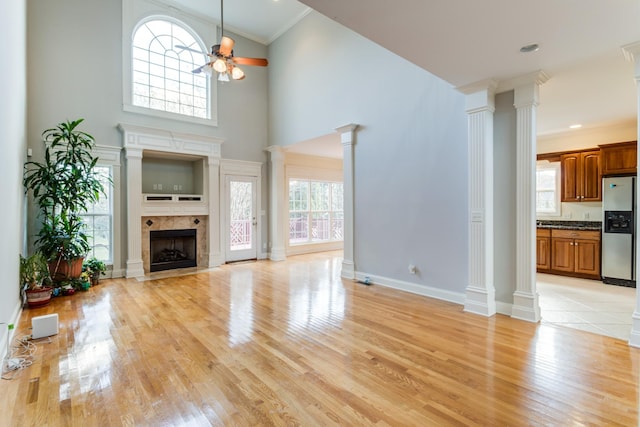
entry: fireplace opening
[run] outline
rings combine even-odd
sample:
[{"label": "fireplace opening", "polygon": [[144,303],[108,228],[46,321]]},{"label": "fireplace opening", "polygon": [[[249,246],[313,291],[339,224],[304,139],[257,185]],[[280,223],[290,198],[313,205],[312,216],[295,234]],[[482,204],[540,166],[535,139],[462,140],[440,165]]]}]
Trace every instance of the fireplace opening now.
[{"label": "fireplace opening", "polygon": [[196,229],[184,229],[182,230],[172,230],[150,231],[150,271],[153,272],[180,268],[197,267],[197,260]]}]

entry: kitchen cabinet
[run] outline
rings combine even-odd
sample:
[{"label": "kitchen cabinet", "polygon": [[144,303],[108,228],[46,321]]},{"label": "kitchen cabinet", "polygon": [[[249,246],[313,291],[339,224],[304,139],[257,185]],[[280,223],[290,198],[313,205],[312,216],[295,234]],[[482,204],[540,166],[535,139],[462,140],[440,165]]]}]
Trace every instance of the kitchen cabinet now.
[{"label": "kitchen cabinet", "polygon": [[538,228],[536,234],[536,268],[538,272],[549,272],[551,267],[551,229],[546,229]]},{"label": "kitchen cabinet", "polygon": [[599,149],[598,150],[587,151],[568,153],[561,155],[561,202],[580,202],[601,201],[601,186],[600,153]]},{"label": "kitchen cabinet", "polygon": [[551,232],[551,270],[556,273],[589,278],[600,278],[600,264],[601,260],[600,253],[600,231],[567,230],[563,229],[553,229]]},{"label": "kitchen cabinet", "polygon": [[618,175],[632,175],[637,173],[637,141],[628,142],[600,145],[600,150],[601,156],[600,158],[603,176]]}]

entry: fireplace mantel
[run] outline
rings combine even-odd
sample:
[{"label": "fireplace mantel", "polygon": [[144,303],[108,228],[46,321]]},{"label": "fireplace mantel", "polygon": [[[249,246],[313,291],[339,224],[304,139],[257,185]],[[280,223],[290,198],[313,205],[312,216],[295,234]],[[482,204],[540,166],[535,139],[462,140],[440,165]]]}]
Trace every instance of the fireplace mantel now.
[{"label": "fireplace mantel", "polygon": [[[203,199],[199,204],[197,213],[208,215],[210,224],[219,224],[220,199],[219,194],[219,175],[222,139],[208,136],[179,133],[166,130],[119,123],[118,128],[123,134],[127,168],[127,228],[128,252],[126,266],[126,277],[141,277],[145,275],[141,244],[141,218],[147,211],[143,209],[144,199],[142,189],[142,160],[145,155],[153,155],[158,153],[194,156],[205,159],[203,178]],[[221,239],[219,233],[214,233],[215,227],[208,228],[207,248],[208,252],[207,257],[209,267],[220,265],[223,261],[221,251]],[[195,213],[186,208],[180,209],[180,203],[171,203],[166,212],[154,211],[155,215],[187,215]],[[184,206],[193,206],[193,201],[186,201]]]}]

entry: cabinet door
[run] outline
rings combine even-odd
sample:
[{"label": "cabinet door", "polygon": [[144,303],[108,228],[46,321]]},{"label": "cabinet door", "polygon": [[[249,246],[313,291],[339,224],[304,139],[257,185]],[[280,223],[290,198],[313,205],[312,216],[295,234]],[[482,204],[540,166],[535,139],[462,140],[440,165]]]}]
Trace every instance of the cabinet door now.
[{"label": "cabinet door", "polygon": [[581,164],[580,173],[581,188],[580,201],[601,201],[601,182],[600,159],[600,151],[582,152],[581,155]]},{"label": "cabinet door", "polygon": [[580,153],[574,153],[570,154],[561,155],[561,202],[573,202],[580,201],[579,175],[580,161]]},{"label": "cabinet door", "polygon": [[637,145],[636,141],[606,145],[601,146],[601,158],[602,174],[603,176],[620,174],[635,174],[637,171]]},{"label": "cabinet door", "polygon": [[549,271],[551,266],[550,251],[550,237],[537,237],[536,242],[537,271],[544,272]]},{"label": "cabinet door", "polygon": [[598,277],[600,276],[600,241],[592,240],[577,239],[574,241],[575,259],[575,272],[581,274],[592,275]]},{"label": "cabinet door", "polygon": [[551,266],[552,270],[571,273],[574,272],[575,255],[574,250],[574,240],[569,238],[554,238],[552,240],[552,247],[551,251],[552,255],[551,260]]}]

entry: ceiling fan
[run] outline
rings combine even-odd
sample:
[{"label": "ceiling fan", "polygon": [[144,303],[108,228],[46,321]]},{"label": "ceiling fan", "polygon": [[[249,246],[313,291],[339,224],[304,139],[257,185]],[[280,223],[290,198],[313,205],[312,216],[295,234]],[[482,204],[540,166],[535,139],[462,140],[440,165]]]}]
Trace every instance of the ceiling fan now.
[{"label": "ceiling fan", "polygon": [[[268,60],[264,58],[258,58],[238,57],[234,56],[233,48],[235,43],[233,39],[224,35],[224,8],[223,6],[224,0],[221,0],[221,39],[220,43],[212,46],[211,53],[207,53],[211,61],[191,71],[194,73],[204,72],[210,74],[212,69],[218,72],[218,80],[224,82],[229,81],[229,76],[235,80],[241,80],[245,78],[245,72],[237,65],[258,66],[268,66]],[[176,48],[187,50],[198,53],[203,53],[198,50],[193,49],[186,46],[176,45]]]}]

